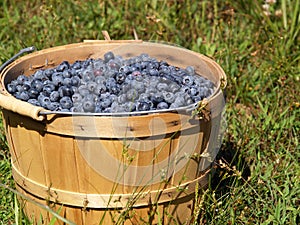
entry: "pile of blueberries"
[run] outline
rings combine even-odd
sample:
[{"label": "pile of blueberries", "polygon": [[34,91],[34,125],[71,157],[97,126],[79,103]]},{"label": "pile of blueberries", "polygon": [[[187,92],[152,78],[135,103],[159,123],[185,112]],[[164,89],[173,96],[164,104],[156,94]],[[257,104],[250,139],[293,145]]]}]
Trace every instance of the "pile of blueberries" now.
[{"label": "pile of blueberries", "polygon": [[145,54],[125,59],[111,52],[106,52],[103,58],[82,60],[78,60],[71,64],[67,61],[64,61],[59,65],[54,68],[44,69],[37,70],[35,73],[29,76],[21,75],[7,84],[7,90],[16,98],[52,111],[105,113],[126,112],[170,109],[174,109],[192,104],[210,96],[213,92],[215,87],[211,81],[195,73],[194,67],[190,66],[183,69],[170,65],[164,61],[160,61]]}]

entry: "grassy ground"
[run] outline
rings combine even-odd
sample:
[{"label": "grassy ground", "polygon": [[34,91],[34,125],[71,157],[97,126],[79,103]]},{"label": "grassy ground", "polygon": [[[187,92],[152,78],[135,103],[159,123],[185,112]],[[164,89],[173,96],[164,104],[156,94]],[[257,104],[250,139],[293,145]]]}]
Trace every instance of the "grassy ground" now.
[{"label": "grassy ground", "polygon": [[[36,0],[32,1],[2,0],[0,4],[0,63],[5,61],[24,47],[35,45],[39,49],[81,41],[85,39],[102,39],[101,30],[108,30],[112,39],[132,39],[134,29],[140,39],[147,40],[171,42],[212,57],[222,66],[228,76],[227,99],[227,127],[222,148],[217,158],[217,172],[208,189],[202,191],[198,209],[199,219],[198,224],[300,224],[300,149],[299,144],[300,122],[300,53],[299,49],[300,11],[300,0],[278,0],[274,3],[270,3],[268,11],[264,1],[254,0],[220,1],[214,0],[188,1],[144,0],[130,1],[126,0],[108,1],[74,1]],[[14,193],[6,188],[0,187],[0,224],[28,224],[18,208]],[[3,130],[1,125],[0,140],[0,182],[14,189],[11,173],[10,158]]]}]

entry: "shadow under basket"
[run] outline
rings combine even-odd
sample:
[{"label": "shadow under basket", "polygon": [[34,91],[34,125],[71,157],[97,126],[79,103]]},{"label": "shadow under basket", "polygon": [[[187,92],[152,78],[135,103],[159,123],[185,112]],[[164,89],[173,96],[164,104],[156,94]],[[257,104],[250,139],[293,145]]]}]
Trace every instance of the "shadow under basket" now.
[{"label": "shadow under basket", "polygon": [[[10,151],[13,174],[17,190],[25,196],[20,197],[20,203],[29,219],[35,224],[47,224],[56,219],[55,224],[68,224],[53,215],[48,209],[52,209],[62,217],[79,225],[116,224],[189,224],[194,218],[195,194],[199,188],[205,188],[212,169],[212,165],[220,144],[222,113],[225,105],[222,90],[226,85],[226,77],[219,65],[209,58],[183,48],[163,44],[138,41],[88,41],[84,42],[55,47],[35,52],[22,57],[7,66],[1,73],[1,85],[0,104],[2,108],[3,119]],[[30,75],[39,69],[51,68],[58,65],[63,61],[73,62],[90,58],[101,58],[108,50],[125,58],[146,53],[159,60],[163,60],[172,65],[180,67],[194,66],[195,71],[215,83],[215,91],[210,97],[193,105],[172,110],[121,114],[91,114],[54,113],[19,100],[10,95],[5,88],[7,84],[21,74]]]}]

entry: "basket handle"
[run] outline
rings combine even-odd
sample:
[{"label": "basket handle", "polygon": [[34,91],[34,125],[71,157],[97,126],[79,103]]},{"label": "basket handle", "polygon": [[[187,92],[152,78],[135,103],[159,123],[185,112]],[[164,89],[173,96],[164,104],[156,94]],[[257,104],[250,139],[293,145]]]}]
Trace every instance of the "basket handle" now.
[{"label": "basket handle", "polygon": [[4,68],[10,64],[17,58],[23,54],[25,53],[29,53],[34,51],[37,49],[33,46],[29,47],[22,49],[16,54],[4,63],[1,65],[0,70],[0,74]]},{"label": "basket handle", "polygon": [[0,96],[0,104],[1,108],[17,113],[21,115],[27,116],[33,119],[38,121],[42,121],[46,118],[45,115],[41,115],[40,112],[46,109],[43,109],[45,108],[35,106],[31,104],[24,101],[19,100],[12,96],[6,95],[5,95],[1,93]]}]

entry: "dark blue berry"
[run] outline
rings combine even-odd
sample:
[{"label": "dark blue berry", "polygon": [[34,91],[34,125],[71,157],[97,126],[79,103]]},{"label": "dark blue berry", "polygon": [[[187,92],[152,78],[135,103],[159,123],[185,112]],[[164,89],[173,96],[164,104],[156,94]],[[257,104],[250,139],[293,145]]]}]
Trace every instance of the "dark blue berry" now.
[{"label": "dark blue berry", "polygon": [[110,52],[105,53],[104,56],[104,62],[106,63],[115,58],[114,54],[110,51]]},{"label": "dark blue berry", "polygon": [[25,101],[29,100],[30,96],[29,98],[29,95],[27,91],[21,91],[23,92],[19,92],[17,95],[17,99],[18,98],[21,100]]},{"label": "dark blue berry", "polygon": [[48,109],[48,108],[51,103],[50,98],[46,96],[44,96],[40,98],[39,102],[41,106],[47,109]]},{"label": "dark blue berry", "polygon": [[15,84],[11,84],[11,83],[7,85],[7,91],[10,93],[14,93],[18,90],[17,89]]},{"label": "dark blue berry", "polygon": [[76,86],[77,87],[80,83],[80,78],[77,76],[72,76],[71,79],[71,84],[72,86]]},{"label": "dark blue berry", "polygon": [[64,60],[61,64],[56,67],[56,71],[59,72],[64,72],[62,71],[66,70],[70,68],[70,66],[69,62],[65,61]]},{"label": "dark blue berry", "polygon": [[58,86],[63,84],[63,80],[64,80],[62,73],[58,72],[54,72],[56,73],[53,73],[51,78],[52,82],[55,86]]},{"label": "dark blue berry", "polygon": [[139,111],[149,111],[151,107],[151,106],[150,102],[142,101],[138,101],[136,106],[136,110]]},{"label": "dark blue berry", "polygon": [[40,80],[38,80],[34,79],[31,83],[31,87],[37,91],[39,92],[42,91],[44,85],[42,81]]},{"label": "dark blue berry", "polygon": [[50,101],[55,102],[59,100],[60,96],[60,95],[58,91],[55,91],[51,92],[49,97],[50,99]]},{"label": "dark blue berry", "polygon": [[33,88],[30,88],[28,91],[28,93],[29,97],[33,99],[33,98],[37,98],[37,96],[38,96],[40,92],[37,90]]},{"label": "dark blue berry", "polygon": [[29,99],[27,102],[31,104],[36,106],[40,106],[40,104],[38,100],[34,98],[33,99]]},{"label": "dark blue berry", "polygon": [[158,110],[161,109],[168,109],[169,107],[169,105],[165,102],[161,102],[157,104],[157,108]]},{"label": "dark blue berry", "polygon": [[43,87],[43,91],[42,89],[44,95],[46,96],[50,96],[51,92],[53,92],[55,89],[55,85],[50,83],[49,83]]},{"label": "dark blue berry", "polygon": [[151,101],[155,104],[157,104],[163,101],[164,99],[163,95],[162,94],[158,92],[159,93],[153,93],[150,98]]},{"label": "dark blue berry", "polygon": [[17,83],[20,85],[24,85],[22,84],[26,81],[28,81],[28,77],[24,75],[19,75],[17,78]]},{"label": "dark blue berry", "polygon": [[71,65],[71,69],[72,68],[76,70],[78,70],[82,68],[81,63],[81,61],[76,61]]},{"label": "dark blue berry", "polygon": [[194,83],[194,78],[192,76],[188,75],[183,77],[182,84],[188,86],[192,86]]},{"label": "dark blue berry", "polygon": [[58,111],[60,107],[60,104],[57,102],[49,102],[51,103],[47,104],[47,109],[51,110],[52,111]]},{"label": "dark blue berry", "polygon": [[69,96],[65,96],[61,98],[59,102],[63,110],[64,109],[70,109],[73,105],[71,98]]},{"label": "dark blue berry", "polygon": [[58,89],[59,96],[61,97],[68,96],[70,97],[74,94],[71,88],[67,86],[60,86]]}]

